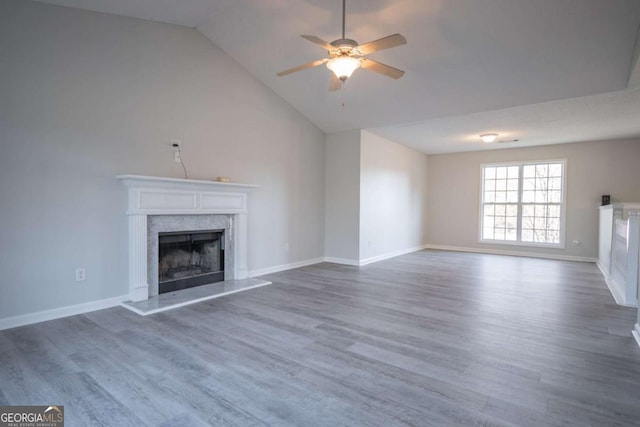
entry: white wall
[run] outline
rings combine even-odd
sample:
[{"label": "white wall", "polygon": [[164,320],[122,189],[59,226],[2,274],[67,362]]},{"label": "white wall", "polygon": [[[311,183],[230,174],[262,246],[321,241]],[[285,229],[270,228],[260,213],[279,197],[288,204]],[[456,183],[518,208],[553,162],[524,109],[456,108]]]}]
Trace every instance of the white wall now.
[{"label": "white wall", "polygon": [[427,155],[387,140],[364,130],[329,134],[326,138],[325,255],[329,261],[358,265],[422,247],[426,235],[427,171]]},{"label": "white wall", "polygon": [[[175,177],[182,177],[182,168],[173,162],[168,144],[172,137],[184,142],[184,158],[192,178],[211,179],[223,174],[235,181],[262,185],[250,197],[249,234],[249,266],[252,270],[324,256],[324,134],[194,29],[17,0],[1,0],[0,7],[0,239],[4,243],[0,260],[0,318],[123,295],[127,290],[126,191],[114,177],[122,173]],[[74,268],[86,267],[87,281],[74,282]]]},{"label": "white wall", "polygon": [[325,154],[326,176],[325,186],[326,190],[325,201],[325,256],[332,260],[346,263],[357,264],[360,258],[359,252],[360,192],[360,130],[330,134],[326,136],[326,150]]},{"label": "white wall", "polygon": [[[429,156],[428,242],[434,245],[547,254],[583,258],[596,258],[598,250],[598,209],[602,194],[610,194],[614,202],[640,202],[640,140],[624,140],[622,141],[575,143],[526,148],[497,150]],[[567,158],[567,188],[566,249],[546,249],[501,245],[478,244],[478,234],[481,163],[555,159]],[[580,240],[581,246],[572,246],[572,240]]]},{"label": "white wall", "polygon": [[366,131],[361,132],[360,196],[360,260],[364,261],[421,247],[426,242],[427,216],[427,155],[396,143]]}]

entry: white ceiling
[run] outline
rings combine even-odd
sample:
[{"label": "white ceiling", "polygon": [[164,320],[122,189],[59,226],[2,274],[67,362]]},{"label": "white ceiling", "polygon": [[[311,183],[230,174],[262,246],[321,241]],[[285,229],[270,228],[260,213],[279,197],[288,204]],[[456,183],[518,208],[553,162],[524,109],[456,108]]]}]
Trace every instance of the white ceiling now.
[{"label": "white ceiling", "polygon": [[[368,129],[376,134],[427,153],[432,154],[532,146],[537,145],[630,138],[640,135],[640,89],[635,89],[510,108],[461,116],[448,117],[410,124]],[[495,132],[500,135],[498,144],[485,144],[480,141],[479,134]]]},{"label": "white ceiling", "polygon": [[[45,0],[50,3],[194,27],[233,57],[244,67],[326,132],[372,127],[380,135],[429,153],[474,150],[512,145],[484,146],[476,140],[479,133],[493,131],[521,140],[520,145],[568,142],[640,135],[640,97],[637,91],[623,91],[628,83],[640,81],[640,67],[635,66],[634,52],[640,21],[640,0],[347,0],[347,36],[362,43],[395,33],[401,33],[408,39],[408,45],[372,54],[371,58],[405,70],[407,75],[395,81],[365,70],[357,70],[342,92],[328,93],[329,71],[322,66],[284,77],[276,77],[276,72],[325,56],[323,49],[301,38],[299,34],[312,34],[331,42],[340,36],[341,0]],[[590,95],[617,92],[599,96]]]}]

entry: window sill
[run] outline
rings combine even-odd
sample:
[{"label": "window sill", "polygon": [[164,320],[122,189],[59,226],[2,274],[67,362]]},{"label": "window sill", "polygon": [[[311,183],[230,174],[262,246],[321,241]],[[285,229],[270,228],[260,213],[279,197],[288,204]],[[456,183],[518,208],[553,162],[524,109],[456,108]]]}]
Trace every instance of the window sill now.
[{"label": "window sill", "polygon": [[557,249],[565,249],[564,243],[556,244],[533,243],[527,242],[501,241],[503,240],[484,240],[482,239],[477,242],[483,244],[502,245],[506,246],[510,246],[529,247],[534,248]]}]

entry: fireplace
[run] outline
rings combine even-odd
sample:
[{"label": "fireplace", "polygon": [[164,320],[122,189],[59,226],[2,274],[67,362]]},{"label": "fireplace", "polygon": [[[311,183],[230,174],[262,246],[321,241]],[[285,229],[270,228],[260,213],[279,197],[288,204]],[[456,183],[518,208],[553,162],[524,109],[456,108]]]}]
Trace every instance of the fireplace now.
[{"label": "fireplace", "polygon": [[225,281],[246,279],[248,275],[247,260],[247,197],[249,192],[258,187],[254,185],[132,175],[119,175],[118,177],[128,188],[129,248],[129,297],[132,302],[144,301],[159,294],[159,238],[161,233],[174,233],[179,231],[183,234],[193,234],[200,231],[224,231],[220,244],[220,250],[224,249],[225,257],[219,261]]},{"label": "fireplace", "polygon": [[[147,215],[147,274],[149,286],[148,293],[150,297],[180,289],[187,289],[181,287],[185,282],[166,283],[161,289],[161,281],[168,281],[181,280],[193,276],[190,281],[196,286],[215,282],[219,277],[206,276],[200,277],[199,269],[212,270],[207,273],[220,272],[220,280],[233,280],[238,278],[235,269],[235,244],[234,233],[236,224],[231,215],[206,214],[208,215]],[[216,257],[208,252],[219,249],[224,251],[224,257]],[[201,257],[208,258],[206,268],[198,265]],[[222,233],[222,237],[211,236],[210,233]],[[208,243],[205,254],[200,254],[204,250],[203,246]],[[160,260],[168,254],[169,258]],[[161,244],[164,248],[161,255]]]},{"label": "fireplace", "polygon": [[158,290],[160,294],[193,287],[217,282],[225,280],[224,263],[224,251],[225,247],[224,230],[207,230],[203,231],[167,232],[158,234]]}]

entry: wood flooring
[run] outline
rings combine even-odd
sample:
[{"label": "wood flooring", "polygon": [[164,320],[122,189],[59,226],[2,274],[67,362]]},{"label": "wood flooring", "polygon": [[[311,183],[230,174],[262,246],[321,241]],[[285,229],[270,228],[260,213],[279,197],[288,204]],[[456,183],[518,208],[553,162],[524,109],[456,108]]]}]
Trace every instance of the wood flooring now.
[{"label": "wood flooring", "polygon": [[0,404],[64,404],[67,426],[193,426],[216,425],[251,426],[452,426],[636,426],[640,425],[640,349],[629,333],[635,322],[635,309],[616,306],[595,264],[438,251],[421,251],[359,268],[326,263],[264,276],[272,285],[144,317],[119,307],[0,332]]}]

